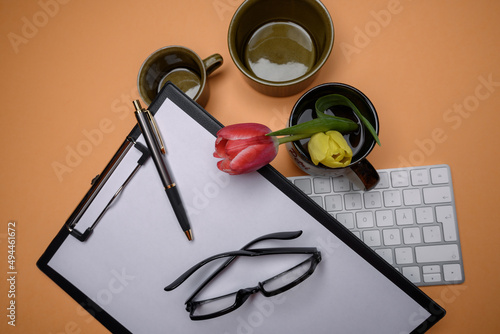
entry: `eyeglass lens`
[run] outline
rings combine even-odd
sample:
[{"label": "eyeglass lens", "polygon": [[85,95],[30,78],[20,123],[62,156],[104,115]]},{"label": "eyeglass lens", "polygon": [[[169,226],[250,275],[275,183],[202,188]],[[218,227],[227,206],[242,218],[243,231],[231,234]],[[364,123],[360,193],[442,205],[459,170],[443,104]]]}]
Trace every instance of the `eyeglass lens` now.
[{"label": "eyeglass lens", "polygon": [[190,308],[192,317],[215,317],[229,312],[241,306],[246,299],[252,294],[262,290],[264,295],[269,296],[275,295],[285,291],[300,283],[312,274],[320,259],[313,255],[313,256],[294,267],[263,282],[259,283],[260,287],[245,289],[227,295],[205,300],[191,302],[188,308]]},{"label": "eyeglass lens", "polygon": [[299,283],[313,272],[309,272],[312,268],[314,262],[312,257],[291,269],[284,272],[274,277],[263,282],[261,286],[267,293],[272,294],[286,288],[290,285],[294,286],[294,285]]}]

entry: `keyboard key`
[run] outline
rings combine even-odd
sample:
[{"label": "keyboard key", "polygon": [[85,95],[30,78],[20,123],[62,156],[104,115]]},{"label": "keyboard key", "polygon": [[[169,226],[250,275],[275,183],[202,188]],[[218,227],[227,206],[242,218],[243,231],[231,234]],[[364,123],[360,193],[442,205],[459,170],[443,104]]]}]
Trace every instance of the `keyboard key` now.
[{"label": "keyboard key", "polygon": [[402,274],[409,280],[413,283],[417,283],[421,282],[420,272],[420,268],[417,266],[411,266],[409,267],[403,267],[402,270]]},{"label": "keyboard key", "polygon": [[394,224],[393,215],[392,210],[379,210],[377,211],[376,212],[376,222],[377,226],[382,227],[393,226]]},{"label": "keyboard key", "polygon": [[454,211],[452,206],[437,206],[436,209],[436,220],[442,224],[443,228],[444,240],[447,241],[457,241],[457,237],[458,233],[457,233],[454,215]]},{"label": "keyboard key", "polygon": [[352,185],[352,190],[355,191],[359,191],[364,190],[364,187],[360,187],[359,185],[353,184]]},{"label": "keyboard key", "polygon": [[369,228],[374,226],[374,223],[373,216],[372,212],[356,212],[356,217],[357,227],[360,228]]},{"label": "keyboard key", "polygon": [[323,198],[320,196],[311,196],[310,198],[313,200],[319,205],[323,208],[324,208],[323,202]]},{"label": "keyboard key", "polygon": [[354,215],[351,213],[339,213],[338,215],[337,213],[336,219],[343,225],[349,229],[353,229],[354,227]]},{"label": "keyboard key", "polygon": [[356,193],[352,194],[348,194],[344,195],[344,201],[346,210],[355,210],[360,209],[362,208],[361,195],[362,194]]},{"label": "keyboard key", "polygon": [[363,195],[364,198],[365,208],[369,209],[378,208],[382,207],[382,201],[380,192],[372,191],[368,191],[370,192],[365,192]]},{"label": "keyboard key", "polygon": [[328,212],[335,211],[339,211],[343,209],[342,204],[342,196],[340,195],[327,195],[329,196],[325,196],[325,210],[330,211]]},{"label": "keyboard key", "polygon": [[390,183],[389,176],[387,172],[379,172],[379,175],[380,179],[378,183],[375,188],[376,189],[385,189],[390,187]]},{"label": "keyboard key", "polygon": [[461,268],[460,264],[447,264],[443,265],[443,272],[445,281],[451,282],[454,281],[459,281],[463,280]]},{"label": "keyboard key", "polygon": [[396,248],[395,250],[395,254],[396,262],[398,264],[410,264],[414,262],[412,248],[408,247],[404,247],[400,248]]},{"label": "keyboard key", "polygon": [[415,209],[416,218],[416,222],[419,224],[425,224],[432,223],[434,222],[434,218],[433,211],[432,207],[420,207]]},{"label": "keyboard key", "polygon": [[376,249],[375,252],[380,256],[387,262],[392,265],[394,264],[392,250],[389,248],[385,248],[383,249]]},{"label": "keyboard key", "polygon": [[435,274],[424,274],[424,282],[429,283],[433,282],[437,282],[441,281],[441,274],[439,273]]},{"label": "keyboard key", "polygon": [[312,188],[310,179],[305,179],[305,178],[303,179],[298,179],[294,181],[294,184],[306,194],[309,195],[313,194],[312,193]]},{"label": "keyboard key", "polygon": [[448,173],[448,169],[445,167],[440,167],[438,168],[432,168],[430,169],[431,175],[431,180],[433,184],[445,184],[449,183]]},{"label": "keyboard key", "polygon": [[410,225],[414,224],[413,213],[412,209],[404,208],[406,209],[397,209],[395,210],[396,218],[396,224],[399,225]]},{"label": "keyboard key", "polygon": [[391,172],[391,180],[392,186],[396,188],[403,187],[407,187],[410,183],[410,181],[408,177],[408,172],[405,170],[397,170],[399,171],[395,171]]},{"label": "keyboard key", "polygon": [[414,169],[416,170],[411,170],[411,181],[412,185],[416,186],[427,185],[429,184],[429,177],[428,173],[426,169]]},{"label": "keyboard key", "polygon": [[422,243],[421,233],[419,228],[417,227],[413,227],[409,228],[404,228],[403,231],[403,240],[405,244],[418,244]]},{"label": "keyboard key", "polygon": [[389,190],[383,192],[384,202],[385,206],[388,207],[392,207],[401,206],[402,202],[401,201],[401,196],[399,191],[397,190]]},{"label": "keyboard key", "polygon": [[373,247],[379,246],[381,245],[381,241],[380,232],[377,230],[366,230],[368,231],[363,231],[363,240],[368,246]]},{"label": "keyboard key", "polygon": [[452,197],[450,188],[447,186],[442,186],[440,187],[436,187],[424,188],[423,191],[424,200],[425,204],[433,204],[451,202]]},{"label": "keyboard key", "polygon": [[317,194],[331,193],[331,189],[330,178],[315,178],[313,179],[314,187],[314,192]]},{"label": "keyboard key", "polygon": [[333,178],[333,184],[334,192],[346,192],[350,190],[350,182],[347,178],[343,177],[335,177],[337,178]]},{"label": "keyboard key", "polygon": [[408,171],[404,170],[400,170],[402,171],[395,171],[391,172],[391,182],[393,187],[405,187],[409,185]]},{"label": "keyboard key", "polygon": [[415,247],[416,259],[418,263],[444,262],[449,261],[459,261],[460,259],[458,245],[456,244],[448,244],[446,245],[418,246]]},{"label": "keyboard key", "polygon": [[401,243],[400,229],[384,229],[383,232],[383,236],[384,244],[387,246],[396,245],[400,245]]},{"label": "keyboard key", "polygon": [[421,197],[419,189],[405,189],[404,191],[403,189],[403,194],[404,204],[408,206],[416,205],[420,205],[421,203]]},{"label": "keyboard key", "polygon": [[439,273],[440,271],[440,266],[438,265],[427,265],[429,266],[424,266],[422,267],[424,275],[425,274],[432,274]]},{"label": "keyboard key", "polygon": [[442,241],[441,230],[438,226],[424,226],[423,229],[424,242],[427,243],[440,242]]}]

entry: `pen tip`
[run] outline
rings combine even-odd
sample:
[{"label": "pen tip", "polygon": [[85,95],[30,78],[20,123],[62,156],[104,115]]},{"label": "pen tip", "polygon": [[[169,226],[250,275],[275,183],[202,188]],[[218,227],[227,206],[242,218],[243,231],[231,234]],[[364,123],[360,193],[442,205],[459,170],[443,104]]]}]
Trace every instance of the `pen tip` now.
[{"label": "pen tip", "polygon": [[185,233],[189,241],[192,241],[193,239],[192,231],[191,230],[187,230],[186,232],[185,230]]}]

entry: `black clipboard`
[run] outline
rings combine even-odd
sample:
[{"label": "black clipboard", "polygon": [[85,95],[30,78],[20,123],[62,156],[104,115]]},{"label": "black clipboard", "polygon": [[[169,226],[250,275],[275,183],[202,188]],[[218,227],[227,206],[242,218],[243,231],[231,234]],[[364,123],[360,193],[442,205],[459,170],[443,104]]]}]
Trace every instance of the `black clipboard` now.
[{"label": "black clipboard", "polygon": [[[405,278],[356,237],[270,165],[257,171],[270,186],[303,210],[306,214],[311,216],[312,224],[319,224],[349,248],[363,261],[380,276],[385,285],[389,286],[398,294],[418,305],[418,309],[408,315],[408,319],[401,321],[411,323],[411,333],[424,333],[445,315],[446,311]],[[40,258],[37,263],[38,268],[50,278],[110,331],[114,333],[130,333],[135,331],[126,325],[120,317],[108,310],[106,303],[99,302],[95,297],[83,291],[73,277],[69,277],[58,268],[54,268],[51,262],[61,252],[63,247],[70,238],[78,239],[74,232],[78,227],[79,219],[93,203],[126,154],[133,148],[141,134],[136,125],[104,169],[92,182],[92,186]],[[218,121],[197,104],[185,95],[171,83],[167,84],[148,108],[154,115],[167,100],[172,102],[193,120],[215,138],[216,132],[223,126]],[[79,243],[86,246],[87,241],[80,240]],[[332,330],[324,333],[336,332],[332,323]],[[176,236],[180,239],[185,239],[180,233]],[[193,226],[196,239],[197,226]],[[76,262],[67,266],[79,266]],[[94,234],[100,233],[98,226]],[[77,234],[83,234],[81,228]],[[329,289],[328,285],[322,288]],[[139,157],[146,159],[143,155]]]}]

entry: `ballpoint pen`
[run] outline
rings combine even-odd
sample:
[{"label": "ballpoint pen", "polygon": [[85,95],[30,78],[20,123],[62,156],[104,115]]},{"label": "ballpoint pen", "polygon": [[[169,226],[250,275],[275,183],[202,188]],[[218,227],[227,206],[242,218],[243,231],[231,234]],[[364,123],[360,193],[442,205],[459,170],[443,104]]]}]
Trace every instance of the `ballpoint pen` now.
[{"label": "ballpoint pen", "polygon": [[139,100],[134,100],[133,104],[136,109],[134,113],[147,145],[151,153],[151,157],[154,162],[172,207],[181,227],[189,240],[193,239],[192,233],[187,215],[178,191],[176,184],[173,179],[172,174],[169,170],[166,160],[163,158],[166,152],[162,138],[155,120],[153,116],[149,110],[141,107]]}]

